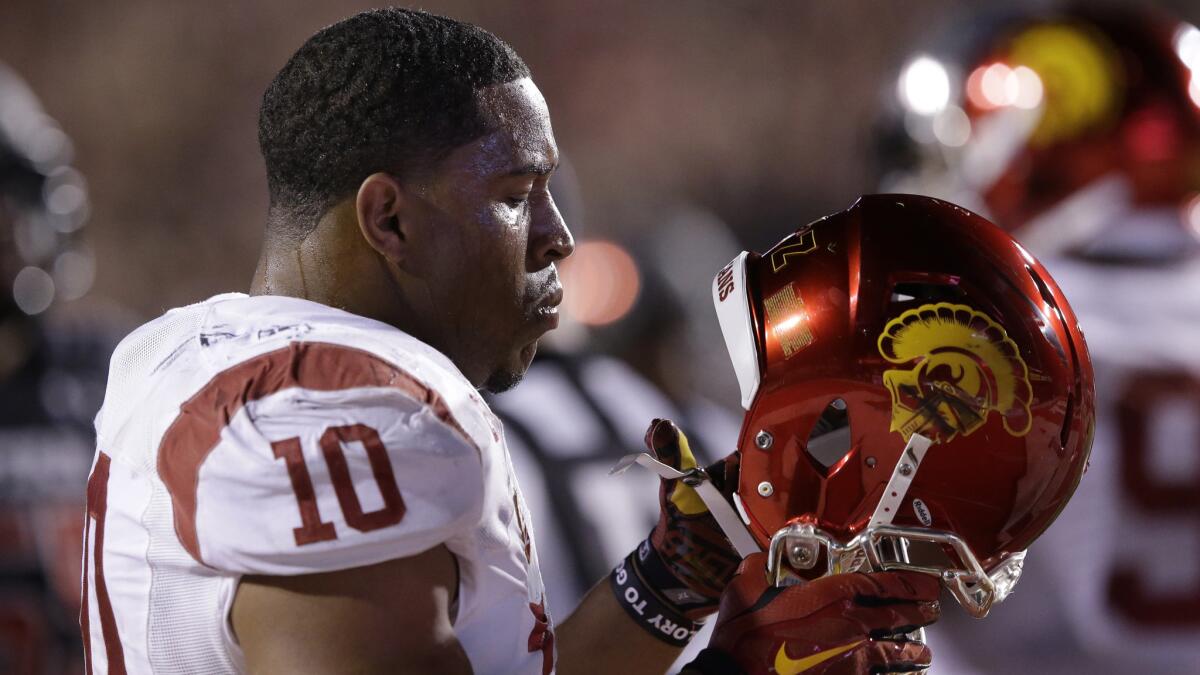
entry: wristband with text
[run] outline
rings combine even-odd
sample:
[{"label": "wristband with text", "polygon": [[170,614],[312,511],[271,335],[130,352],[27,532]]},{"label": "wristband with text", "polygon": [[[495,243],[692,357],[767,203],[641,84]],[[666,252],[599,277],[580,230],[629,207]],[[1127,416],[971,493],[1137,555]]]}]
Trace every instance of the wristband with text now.
[{"label": "wristband with text", "polygon": [[[704,622],[688,619],[684,613],[694,601],[688,594],[679,592],[679,583],[661,560],[657,553],[646,540],[615,568],[610,576],[610,585],[618,602],[635,622],[654,637],[674,646],[686,646],[702,626]],[[682,605],[668,599],[669,595],[683,601]]]}]

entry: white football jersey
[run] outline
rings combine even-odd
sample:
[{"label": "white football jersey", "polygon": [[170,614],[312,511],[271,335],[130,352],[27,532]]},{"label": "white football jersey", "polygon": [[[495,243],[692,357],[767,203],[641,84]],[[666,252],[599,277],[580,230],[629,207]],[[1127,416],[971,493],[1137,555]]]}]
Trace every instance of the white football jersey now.
[{"label": "white football jersey", "polygon": [[444,355],[394,327],[305,300],[228,294],[169,312],[130,334],[114,353],[104,405],[96,420],[98,446],[88,487],[81,621],[90,673],[239,673],[245,667],[228,618],[239,579],[244,574],[293,575],[346,569],[414,555],[444,543],[459,562],[459,588],[453,628],[477,673],[550,673],[553,668],[553,638],[529,518],[511,466],[500,424],[468,381]]}]

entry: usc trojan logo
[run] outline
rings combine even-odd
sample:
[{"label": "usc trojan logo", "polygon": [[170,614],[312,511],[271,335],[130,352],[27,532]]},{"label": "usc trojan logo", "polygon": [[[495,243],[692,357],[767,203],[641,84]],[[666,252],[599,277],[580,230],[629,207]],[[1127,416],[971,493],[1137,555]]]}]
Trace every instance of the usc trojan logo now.
[{"label": "usc trojan logo", "polygon": [[1024,436],[1031,428],[1030,403],[1032,396],[1027,367],[1014,343],[999,324],[986,315],[961,304],[937,303],[906,311],[888,323],[878,340],[879,353],[890,363],[911,366],[884,371],[883,379],[892,396],[891,431],[898,431],[907,442],[913,433],[920,433],[937,442],[949,441],[958,434],[969,435],[985,423],[989,414],[994,412],[1002,416],[1004,429],[1013,436]]}]

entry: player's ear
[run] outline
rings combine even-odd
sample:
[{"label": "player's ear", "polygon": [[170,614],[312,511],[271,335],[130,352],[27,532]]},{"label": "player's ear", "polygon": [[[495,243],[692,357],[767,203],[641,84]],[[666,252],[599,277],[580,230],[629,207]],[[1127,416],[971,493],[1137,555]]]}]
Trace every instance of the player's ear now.
[{"label": "player's ear", "polygon": [[358,225],[367,243],[388,261],[403,266],[407,255],[409,235],[406,231],[407,219],[402,217],[407,206],[404,187],[396,177],[379,171],[363,179],[356,196],[355,205]]}]

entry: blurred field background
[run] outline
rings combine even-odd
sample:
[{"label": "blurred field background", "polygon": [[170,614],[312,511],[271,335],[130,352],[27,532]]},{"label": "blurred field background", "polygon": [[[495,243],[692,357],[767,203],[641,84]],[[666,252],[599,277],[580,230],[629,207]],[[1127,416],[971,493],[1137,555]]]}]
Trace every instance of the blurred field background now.
[{"label": "blurred field background", "polygon": [[[509,41],[527,61],[550,105],[558,141],[578,173],[589,236],[635,238],[680,204],[697,205],[725,221],[745,244],[763,248],[802,221],[847,206],[855,196],[874,187],[868,159],[868,132],[908,55],[949,25],[995,3],[924,0],[900,2],[764,2],[701,0],[673,2],[459,1],[423,3],[426,9],[480,24]],[[266,204],[265,179],[256,144],[256,116],[262,90],[293,50],[315,30],[372,4],[360,2],[230,2],[5,0],[0,23],[0,58],[22,75],[75,144],[75,165],[88,179],[93,211],[84,236],[97,255],[95,288],[80,304],[109,298],[145,317],[222,291],[246,288],[255,263]],[[1177,0],[1161,3],[1194,22],[1200,20],[1200,4]]]},{"label": "blurred field background", "polygon": [[[667,2],[449,0],[420,7],[481,25],[508,41],[526,60],[551,109],[558,144],[569,164],[555,184],[565,215],[581,241],[608,241],[619,249],[594,249],[593,267],[580,266],[567,291],[567,313],[603,329],[560,331],[563,347],[578,352],[608,352],[624,359],[680,405],[700,396],[737,423],[737,392],[712,311],[708,284],[716,270],[743,248],[761,251],[807,221],[848,206],[857,195],[875,191],[881,178],[873,151],[880,119],[896,102],[897,79],[908,60],[989,12],[1055,6],[1047,2],[825,0],[781,2],[696,0]],[[317,29],[373,5],[359,1],[267,0],[237,2],[5,0],[0,8],[0,59],[24,79],[73,144],[73,165],[86,178],[91,213],[78,238],[95,257],[95,284],[83,298],[54,304],[53,318],[89,317],[125,330],[166,310],[222,292],[246,290],[256,262],[266,207],[266,184],[256,139],[257,109],[265,86],[294,50]],[[1128,1],[1123,4],[1164,8],[1184,20],[1200,24],[1200,4],[1193,0]],[[528,385],[512,393],[513,406],[540,410]],[[674,349],[676,337],[694,342],[687,350]],[[538,543],[555,546],[552,528]]]}]

